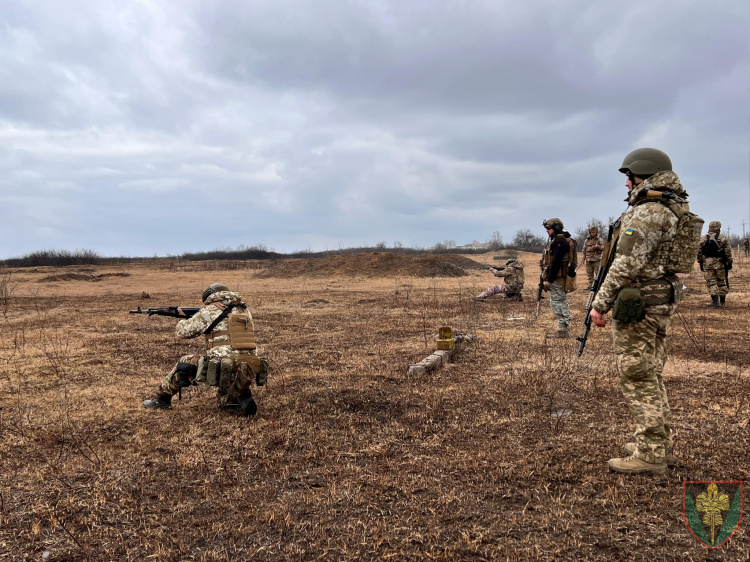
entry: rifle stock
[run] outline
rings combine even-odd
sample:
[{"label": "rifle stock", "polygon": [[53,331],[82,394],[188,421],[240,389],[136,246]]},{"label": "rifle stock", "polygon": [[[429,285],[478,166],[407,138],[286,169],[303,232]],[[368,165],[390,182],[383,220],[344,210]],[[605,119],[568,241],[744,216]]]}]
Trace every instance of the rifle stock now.
[{"label": "rifle stock", "polygon": [[142,310],[140,306],[135,310],[130,310],[129,314],[146,314],[150,316],[156,315],[183,319],[190,318],[197,313],[201,309],[198,307],[184,307],[174,306],[154,307]]}]

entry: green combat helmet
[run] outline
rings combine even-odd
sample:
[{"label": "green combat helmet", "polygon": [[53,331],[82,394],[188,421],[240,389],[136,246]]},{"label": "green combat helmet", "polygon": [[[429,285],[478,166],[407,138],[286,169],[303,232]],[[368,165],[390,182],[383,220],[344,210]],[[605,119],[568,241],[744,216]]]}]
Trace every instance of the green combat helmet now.
[{"label": "green combat helmet", "polygon": [[507,260],[505,264],[506,266],[506,267],[517,261],[517,259],[515,258],[511,258]]},{"label": "green combat helmet", "polygon": [[662,171],[672,171],[672,164],[668,155],[660,150],[652,148],[639,148],[629,153],[624,159],[619,171],[625,174],[630,173],[641,178],[645,178]]},{"label": "green combat helmet", "polygon": [[564,226],[562,222],[559,218],[552,218],[546,220],[542,223],[545,229],[553,229],[556,234],[560,234],[563,230]]},{"label": "green combat helmet", "polygon": [[202,293],[201,297],[203,302],[205,303],[208,297],[213,294],[219,292],[224,291],[228,291],[230,290],[227,286],[222,283],[213,283]]}]

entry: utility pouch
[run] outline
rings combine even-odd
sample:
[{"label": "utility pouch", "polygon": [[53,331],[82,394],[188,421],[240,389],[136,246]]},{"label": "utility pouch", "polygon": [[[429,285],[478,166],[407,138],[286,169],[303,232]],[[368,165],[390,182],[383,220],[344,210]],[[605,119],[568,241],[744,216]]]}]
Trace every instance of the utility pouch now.
[{"label": "utility pouch", "polygon": [[196,383],[204,383],[207,381],[208,359],[206,356],[202,356],[200,359],[198,364],[196,377],[195,379]]},{"label": "utility pouch", "polygon": [[612,314],[613,319],[624,324],[636,323],[643,320],[646,313],[645,306],[645,302],[640,288],[634,287],[621,289],[614,303]]},{"label": "utility pouch", "polygon": [[223,358],[220,360],[219,379],[218,387],[224,391],[228,389],[232,382],[232,378],[234,373],[234,361],[230,358]]},{"label": "utility pouch", "polygon": [[575,291],[577,288],[576,279],[575,274],[574,276],[570,276],[566,277],[564,284],[564,288],[566,293],[570,293]]},{"label": "utility pouch", "polygon": [[677,275],[670,276],[644,282],[640,284],[642,295],[647,306],[678,303],[682,298],[683,294],[681,281]]},{"label": "utility pouch", "polygon": [[176,373],[178,380],[179,388],[185,388],[196,384],[195,382],[197,371],[197,367],[190,363],[178,362],[176,368]]},{"label": "utility pouch", "polygon": [[207,372],[206,377],[207,378],[206,383],[209,386],[218,386],[220,377],[220,360],[216,358],[211,358],[208,362]]},{"label": "utility pouch", "polygon": [[238,398],[246,389],[250,387],[253,381],[253,372],[251,368],[247,363],[242,362],[237,365],[234,374],[234,378],[232,383],[227,390],[227,395],[234,398]]}]

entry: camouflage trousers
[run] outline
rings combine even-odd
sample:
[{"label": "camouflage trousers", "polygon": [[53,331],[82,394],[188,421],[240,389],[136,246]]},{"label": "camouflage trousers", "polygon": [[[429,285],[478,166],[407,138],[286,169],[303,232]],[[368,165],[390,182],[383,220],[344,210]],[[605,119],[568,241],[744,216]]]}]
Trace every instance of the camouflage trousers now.
[{"label": "camouflage trousers", "polygon": [[714,296],[719,296],[728,294],[729,290],[727,286],[727,272],[722,268],[720,269],[706,269],[703,271],[707,286],[709,295]]},{"label": "camouflage trousers", "polygon": [[562,285],[556,281],[550,286],[550,308],[557,318],[558,324],[558,330],[568,330],[570,323],[570,310],[567,295]]},{"label": "camouflage trousers", "polygon": [[636,425],[635,434],[636,449],[634,456],[651,463],[664,461],[665,450],[672,450],[672,416],[667,397],[662,375],[663,368],[667,357],[666,344],[666,335],[671,315],[647,314],[641,322],[626,324],[613,320],[613,343],[620,380],[620,387]]},{"label": "camouflage trousers", "polygon": [[[197,367],[202,356],[199,354],[193,354],[180,357],[180,358],[173,368],[165,377],[160,385],[159,391],[173,395],[178,393],[180,388],[179,381],[178,366],[182,363],[193,365]],[[230,399],[227,395],[226,389],[217,386],[217,400],[220,406],[226,405]]]},{"label": "camouflage trousers", "polygon": [[516,291],[512,290],[506,285],[497,285],[488,288],[479,295],[478,298],[487,298],[497,294],[501,294],[514,295],[520,292],[520,290]]},{"label": "camouflage trousers", "polygon": [[599,265],[600,265],[600,261],[596,261],[592,262],[586,262],[586,271],[588,279],[588,287],[591,287],[593,285]]}]

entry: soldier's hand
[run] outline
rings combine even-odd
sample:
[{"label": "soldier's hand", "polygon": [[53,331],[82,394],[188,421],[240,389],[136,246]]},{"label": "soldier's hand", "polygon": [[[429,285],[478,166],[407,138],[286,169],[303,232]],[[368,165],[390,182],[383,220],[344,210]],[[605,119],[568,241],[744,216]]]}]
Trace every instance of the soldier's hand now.
[{"label": "soldier's hand", "polygon": [[602,328],[606,326],[607,322],[606,318],[600,313],[596,309],[592,309],[590,313],[590,317],[595,325]]},{"label": "soldier's hand", "polygon": [[550,291],[551,285],[552,285],[551,282],[547,281],[544,281],[543,283],[543,287],[545,291]]},{"label": "soldier's hand", "polygon": [[704,266],[703,262],[699,262],[699,267],[701,272],[705,271],[704,270]]}]

